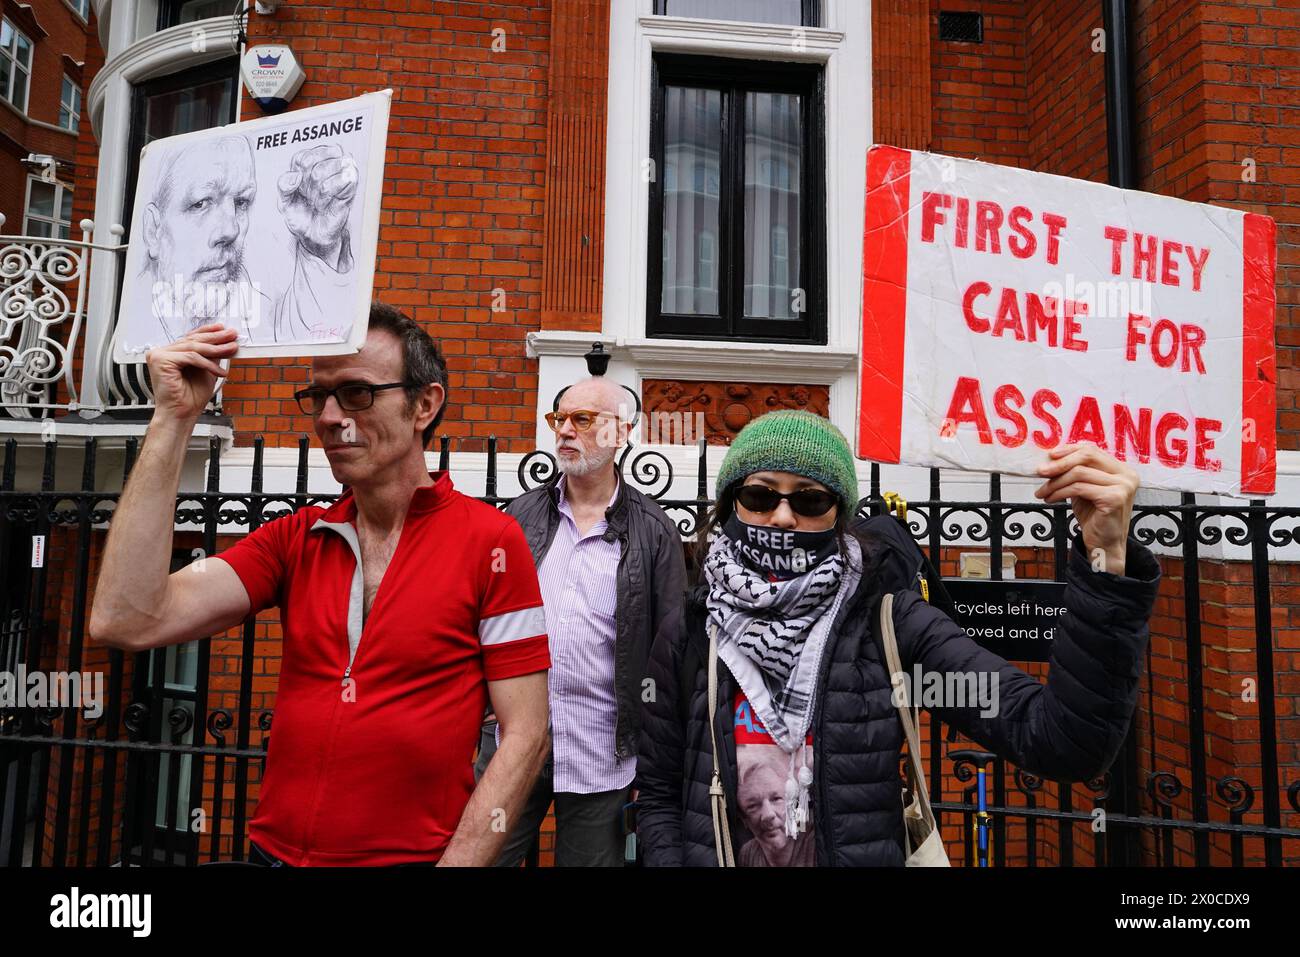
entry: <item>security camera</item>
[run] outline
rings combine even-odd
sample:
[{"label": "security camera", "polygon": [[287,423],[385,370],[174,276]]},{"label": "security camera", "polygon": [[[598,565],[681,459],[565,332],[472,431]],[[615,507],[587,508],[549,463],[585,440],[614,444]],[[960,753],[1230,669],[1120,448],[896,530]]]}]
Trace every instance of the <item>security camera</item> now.
[{"label": "security camera", "polygon": [[269,15],[274,14],[280,3],[280,0],[255,0],[254,8],[259,15]]}]

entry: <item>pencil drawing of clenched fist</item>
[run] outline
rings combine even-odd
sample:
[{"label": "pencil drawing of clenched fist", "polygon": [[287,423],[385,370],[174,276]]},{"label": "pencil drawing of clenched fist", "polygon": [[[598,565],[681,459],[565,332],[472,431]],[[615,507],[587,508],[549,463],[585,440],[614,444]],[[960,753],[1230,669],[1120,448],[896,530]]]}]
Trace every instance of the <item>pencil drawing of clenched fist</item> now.
[{"label": "pencil drawing of clenched fist", "polygon": [[351,265],[348,218],[359,180],[359,171],[356,162],[335,143],[304,149],[293,156],[289,170],[278,179],[279,198],[278,206],[291,233],[306,251],[321,258],[340,271],[346,271]]}]

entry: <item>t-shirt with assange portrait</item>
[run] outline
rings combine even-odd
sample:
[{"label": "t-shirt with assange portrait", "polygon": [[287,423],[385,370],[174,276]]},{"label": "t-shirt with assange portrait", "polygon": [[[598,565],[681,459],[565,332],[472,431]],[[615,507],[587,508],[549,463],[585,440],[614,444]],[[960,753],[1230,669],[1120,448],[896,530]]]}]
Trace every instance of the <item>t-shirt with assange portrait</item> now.
[{"label": "t-shirt with assange portrait", "polygon": [[806,736],[805,745],[794,753],[793,757],[776,744],[742,692],[737,690],[734,700],[733,721],[737,767],[737,804],[743,830],[737,853],[737,865],[743,867],[810,867],[816,864],[810,787],[807,827],[795,837],[787,835],[787,782],[798,779],[799,768],[806,766],[811,775],[813,758],[812,733]]}]

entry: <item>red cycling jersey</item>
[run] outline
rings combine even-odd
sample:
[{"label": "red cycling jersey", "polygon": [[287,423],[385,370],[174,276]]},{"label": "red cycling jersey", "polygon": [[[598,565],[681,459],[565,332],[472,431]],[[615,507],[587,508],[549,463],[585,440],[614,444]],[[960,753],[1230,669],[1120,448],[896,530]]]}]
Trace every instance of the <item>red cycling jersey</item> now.
[{"label": "red cycling jersey", "polygon": [[290,865],[386,865],[440,859],[474,788],[472,760],[487,699],[487,682],[546,670],[550,664],[542,601],[531,554],[516,520],[455,490],[446,471],[431,474],[435,484],[415,490],[397,545],[368,614],[362,622],[363,584],[355,528],[356,506],[350,491],[327,509],[308,507],[262,526],[219,556],[235,570],[248,594],[253,612],[279,605],[283,638],[279,685],[260,801],[249,828],[252,841]]}]

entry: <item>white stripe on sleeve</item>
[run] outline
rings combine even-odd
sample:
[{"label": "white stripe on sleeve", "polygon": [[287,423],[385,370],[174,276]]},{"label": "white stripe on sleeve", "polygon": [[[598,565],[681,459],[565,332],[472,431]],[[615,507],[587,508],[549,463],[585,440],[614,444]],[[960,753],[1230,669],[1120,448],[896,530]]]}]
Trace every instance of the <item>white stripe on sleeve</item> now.
[{"label": "white stripe on sleeve", "polygon": [[537,606],[506,613],[481,620],[479,627],[480,643],[485,646],[511,642],[545,634],[547,629],[544,606]]}]

